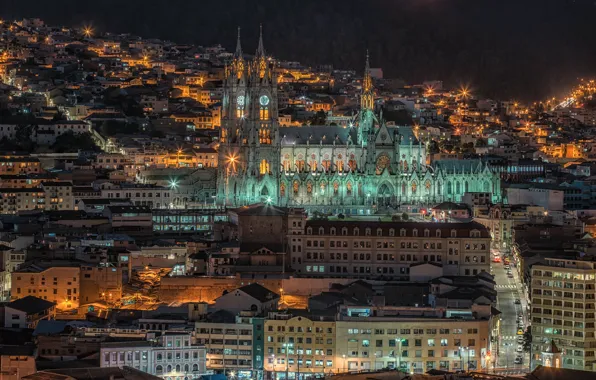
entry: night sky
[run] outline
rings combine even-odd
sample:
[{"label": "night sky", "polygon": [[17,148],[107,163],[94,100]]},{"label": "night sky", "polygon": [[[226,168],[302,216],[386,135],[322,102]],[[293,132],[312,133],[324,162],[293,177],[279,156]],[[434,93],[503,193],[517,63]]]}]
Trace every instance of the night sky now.
[{"label": "night sky", "polygon": [[298,60],[308,64],[332,63],[336,68],[362,68],[366,49],[370,50],[372,67],[383,67],[386,77],[399,77],[411,82],[441,78],[450,85],[468,84],[477,92],[487,96],[514,97],[523,100],[535,100],[547,96],[561,94],[581,76],[596,76],[596,22],[596,2],[583,0],[276,0],[221,0],[217,1],[149,0],[51,0],[1,0],[0,17],[7,18],[40,17],[50,24],[82,25],[92,23],[97,31],[125,32],[187,43],[206,45],[219,43],[231,49],[235,42],[236,26],[242,27],[244,51],[256,49],[259,22],[263,24],[267,52],[282,59]]}]

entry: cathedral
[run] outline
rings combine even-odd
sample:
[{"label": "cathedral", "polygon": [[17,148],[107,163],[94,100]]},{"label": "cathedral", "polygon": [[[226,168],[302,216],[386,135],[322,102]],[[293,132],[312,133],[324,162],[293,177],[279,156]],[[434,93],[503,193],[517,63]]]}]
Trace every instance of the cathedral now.
[{"label": "cathedral", "polygon": [[322,126],[282,127],[278,126],[277,78],[273,61],[266,56],[261,33],[255,57],[251,60],[244,60],[239,36],[233,60],[226,68],[224,90],[217,185],[217,200],[220,205],[239,206],[260,202],[284,206],[294,206],[326,212],[369,213],[371,209],[404,205],[431,206],[444,201],[460,202],[465,192],[491,192],[494,203],[500,199],[500,178],[481,160],[441,160],[428,165],[427,143],[418,140],[411,127],[389,126],[383,121],[382,112],[376,114],[374,104],[374,90],[367,55],[360,101],[360,109],[353,124],[348,126]]}]

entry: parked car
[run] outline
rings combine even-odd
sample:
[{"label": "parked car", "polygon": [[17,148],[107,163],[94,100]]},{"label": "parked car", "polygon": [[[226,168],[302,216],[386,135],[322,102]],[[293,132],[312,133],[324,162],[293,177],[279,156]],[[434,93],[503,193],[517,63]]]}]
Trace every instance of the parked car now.
[{"label": "parked car", "polygon": [[520,356],[519,356],[515,358],[514,363],[517,364],[522,364],[523,362],[523,358]]},{"label": "parked car", "polygon": [[522,345],[518,345],[516,351],[519,353],[523,352],[523,348]]},{"label": "parked car", "polygon": [[514,302],[516,304],[521,304],[521,303],[520,299],[516,298]]}]

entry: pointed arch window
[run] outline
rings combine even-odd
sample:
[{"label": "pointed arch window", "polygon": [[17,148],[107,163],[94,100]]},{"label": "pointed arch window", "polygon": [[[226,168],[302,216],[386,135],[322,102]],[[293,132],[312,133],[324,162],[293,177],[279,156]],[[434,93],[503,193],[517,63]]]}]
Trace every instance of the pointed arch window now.
[{"label": "pointed arch window", "polygon": [[262,175],[271,173],[270,172],[270,168],[269,164],[267,160],[263,159],[260,164],[260,174]]},{"label": "pointed arch window", "polygon": [[269,145],[271,144],[271,129],[265,124],[264,126],[263,124],[259,130],[259,142],[260,144]]},{"label": "pointed arch window", "polygon": [[351,196],[352,194],[352,183],[348,181],[346,187],[346,192],[348,196]]},{"label": "pointed arch window", "polygon": [[293,191],[294,195],[298,195],[299,191],[299,183],[296,179],[293,183]]},{"label": "pointed arch window", "polygon": [[283,197],[285,196],[286,190],[286,186],[284,182],[283,181],[280,185],[280,196]]}]

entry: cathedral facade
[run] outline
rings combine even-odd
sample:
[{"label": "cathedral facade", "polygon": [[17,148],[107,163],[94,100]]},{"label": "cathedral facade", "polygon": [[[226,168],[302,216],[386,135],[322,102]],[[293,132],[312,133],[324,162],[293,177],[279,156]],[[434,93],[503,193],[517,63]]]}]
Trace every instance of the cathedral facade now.
[{"label": "cathedral facade", "polygon": [[295,206],[331,212],[346,210],[369,210],[374,207],[409,205],[431,206],[444,201],[460,202],[465,192],[491,192],[494,203],[500,199],[500,178],[481,160],[444,160],[428,165],[427,144],[417,139],[411,127],[387,126],[382,117],[374,111],[374,90],[367,56],[359,112],[351,126],[320,126],[282,127],[278,126],[277,79],[272,61],[266,57],[261,35],[254,59],[244,60],[239,38],[233,60],[226,70],[220,138],[217,196],[219,204],[239,206],[260,202],[266,202],[281,206]]}]

